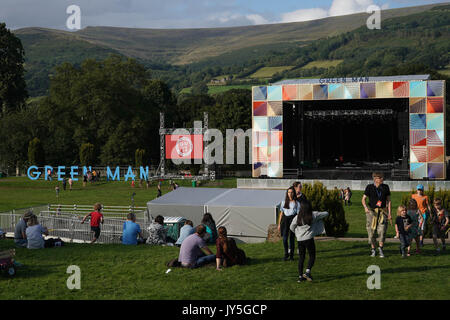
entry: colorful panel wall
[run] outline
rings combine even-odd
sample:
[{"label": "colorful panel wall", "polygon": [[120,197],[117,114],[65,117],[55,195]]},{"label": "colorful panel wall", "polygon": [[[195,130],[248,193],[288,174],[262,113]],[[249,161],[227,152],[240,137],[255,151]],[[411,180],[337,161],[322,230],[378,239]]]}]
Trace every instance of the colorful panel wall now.
[{"label": "colorful panel wall", "polygon": [[415,179],[446,179],[445,113],[445,81],[400,81],[360,82],[321,84],[309,84],[266,86],[253,87],[252,101],[253,129],[252,150],[253,162],[253,177],[265,176],[283,178],[283,101],[325,100],[348,99],[405,98],[409,98],[410,161],[410,178]]}]

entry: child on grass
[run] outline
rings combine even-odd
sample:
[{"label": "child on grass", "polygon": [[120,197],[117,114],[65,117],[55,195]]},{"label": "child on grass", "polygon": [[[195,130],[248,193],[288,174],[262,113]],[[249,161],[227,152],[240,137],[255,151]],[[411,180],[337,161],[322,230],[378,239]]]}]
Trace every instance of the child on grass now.
[{"label": "child on grass", "polygon": [[94,205],[94,211],[90,213],[89,213],[82,219],[81,223],[82,225],[89,215],[91,217],[90,222],[91,229],[94,233],[94,237],[92,241],[91,240],[91,244],[96,242],[100,235],[101,230],[100,227],[100,223],[102,224],[104,223],[103,214],[100,213],[102,206],[99,202]]},{"label": "child on grass", "polygon": [[418,207],[417,203],[415,199],[410,199],[408,205],[407,215],[411,218],[412,222],[412,226],[410,230],[410,234],[409,237],[410,244],[407,249],[408,256],[410,254],[411,244],[412,244],[412,240],[415,239],[416,245],[416,254],[420,254],[420,237],[421,231],[419,228],[419,218],[421,215],[421,213]]},{"label": "child on grass", "polygon": [[442,243],[442,250],[446,250],[445,238],[446,230],[449,224],[449,219],[447,210],[444,209],[442,203],[442,199],[436,198],[433,203],[432,217],[433,225],[433,240],[437,253],[441,252],[438,244],[437,238],[440,238]]},{"label": "child on grass", "polygon": [[419,211],[420,209],[419,226],[421,234],[419,235],[420,239],[420,244],[423,248],[423,237],[426,231],[425,229],[426,227],[426,221],[431,211],[431,209],[428,196],[424,195],[424,187],[422,184],[418,184],[417,187],[417,193],[414,194],[410,197],[415,200],[416,200]]},{"label": "child on grass", "polygon": [[[410,230],[412,226],[412,221],[411,217],[407,215],[406,206],[400,205],[397,210],[397,216],[395,226],[397,236],[400,240],[401,244],[400,249],[402,257],[403,259],[406,255],[406,251],[407,247],[411,244],[409,243],[410,237]],[[408,256],[410,255],[408,252]]]}]

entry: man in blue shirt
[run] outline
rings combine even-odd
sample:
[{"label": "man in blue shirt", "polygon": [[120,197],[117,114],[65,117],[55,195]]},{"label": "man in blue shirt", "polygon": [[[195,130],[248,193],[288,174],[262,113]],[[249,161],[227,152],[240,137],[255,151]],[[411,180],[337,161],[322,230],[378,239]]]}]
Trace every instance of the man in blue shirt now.
[{"label": "man in blue shirt", "polygon": [[138,241],[137,237],[139,234],[139,243],[146,243],[143,239],[143,237],[140,226],[136,223],[135,224],[136,218],[135,214],[130,212],[127,216],[127,221],[124,222],[123,227],[122,243],[126,245],[137,245]]}]

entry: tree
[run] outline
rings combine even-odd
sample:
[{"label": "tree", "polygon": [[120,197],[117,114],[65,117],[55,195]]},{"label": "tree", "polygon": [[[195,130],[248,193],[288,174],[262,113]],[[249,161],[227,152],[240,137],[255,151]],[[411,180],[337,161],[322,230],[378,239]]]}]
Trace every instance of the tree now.
[{"label": "tree", "polygon": [[203,82],[198,82],[192,87],[191,92],[192,94],[197,95],[208,94],[208,86]]},{"label": "tree", "polygon": [[29,142],[28,151],[28,161],[29,165],[33,165],[42,166],[45,164],[45,157],[44,152],[41,141],[37,138],[35,137],[34,139]]},{"label": "tree", "polygon": [[28,95],[26,90],[26,86],[24,78],[24,69],[23,65],[24,61],[24,50],[21,41],[7,29],[5,23],[0,23],[0,99],[1,113],[3,116],[6,112],[16,110],[24,104]]},{"label": "tree", "polygon": [[79,157],[80,155],[80,164],[83,166],[93,165],[95,160],[95,156],[94,145],[90,143],[84,143],[80,148]]},{"label": "tree", "polygon": [[135,156],[135,164],[136,168],[137,168],[144,165],[145,150],[143,149],[136,149]]}]

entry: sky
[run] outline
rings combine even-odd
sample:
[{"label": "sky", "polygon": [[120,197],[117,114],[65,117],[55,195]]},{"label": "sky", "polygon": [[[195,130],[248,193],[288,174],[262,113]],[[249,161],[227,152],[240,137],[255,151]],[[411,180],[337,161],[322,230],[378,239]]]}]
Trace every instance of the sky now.
[{"label": "sky", "polygon": [[81,28],[89,26],[112,26],[117,27],[170,29],[177,28],[201,28],[224,27],[254,25],[289,22],[305,21],[360,12],[365,12],[370,5],[376,5],[383,9],[389,9],[448,2],[443,0],[298,0],[150,0],[0,0],[0,22],[5,22],[11,30],[27,27],[40,27],[67,30],[66,22],[70,15],[66,11],[70,5],[78,5],[81,12]]}]

